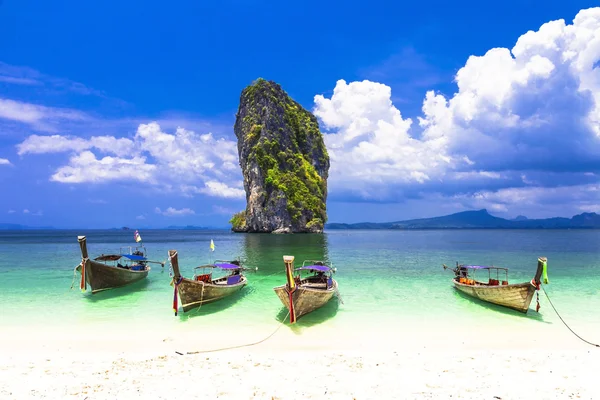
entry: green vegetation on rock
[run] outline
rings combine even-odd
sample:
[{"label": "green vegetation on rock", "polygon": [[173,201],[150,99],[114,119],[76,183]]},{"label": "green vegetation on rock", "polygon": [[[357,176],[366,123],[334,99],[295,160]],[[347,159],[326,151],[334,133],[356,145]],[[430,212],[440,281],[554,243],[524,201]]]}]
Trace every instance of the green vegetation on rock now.
[{"label": "green vegetation on rock", "polygon": [[232,226],[233,231],[244,231],[246,227],[246,211],[244,210],[233,215],[229,222]]}]

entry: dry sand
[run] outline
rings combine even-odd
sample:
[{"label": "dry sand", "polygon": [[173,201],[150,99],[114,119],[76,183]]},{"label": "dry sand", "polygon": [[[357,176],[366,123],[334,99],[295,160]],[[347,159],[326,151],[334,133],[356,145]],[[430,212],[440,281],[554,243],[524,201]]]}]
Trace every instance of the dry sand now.
[{"label": "dry sand", "polygon": [[600,349],[582,343],[560,326],[544,327],[544,333],[531,330],[525,334],[511,329],[501,332],[493,329],[454,326],[443,331],[433,324],[415,328],[399,323],[397,325],[373,326],[333,331],[320,325],[297,331],[284,326],[270,339],[258,345],[210,353],[187,354],[188,351],[207,350],[253,342],[263,338],[273,331],[217,329],[203,330],[200,324],[179,324],[177,328],[122,327],[117,330],[104,326],[66,328],[44,327],[4,326],[0,333],[0,399],[132,399],[392,399],[449,398],[468,399],[541,399],[600,398],[600,385],[597,380],[600,369]]}]

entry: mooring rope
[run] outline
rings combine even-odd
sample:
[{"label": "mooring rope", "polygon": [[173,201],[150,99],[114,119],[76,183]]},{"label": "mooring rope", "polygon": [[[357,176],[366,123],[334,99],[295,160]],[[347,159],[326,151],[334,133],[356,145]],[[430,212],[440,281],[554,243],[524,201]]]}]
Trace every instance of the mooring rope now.
[{"label": "mooring rope", "polygon": [[338,300],[341,304],[344,304],[344,302],[339,291],[338,287],[336,285],[335,290],[335,292],[337,296]]},{"label": "mooring rope", "polygon": [[[278,326],[271,334],[264,338],[256,342],[245,344],[215,349],[205,350],[193,351],[189,351],[184,353],[188,355],[217,352],[239,348],[248,347],[259,344],[264,342],[276,334],[281,327],[285,324],[285,320],[289,317],[289,311],[286,316],[281,320]],[[183,353],[176,351],[174,352],[180,355],[185,355]]]},{"label": "mooring rope", "polygon": [[542,285],[542,290],[543,290],[549,302],[557,315],[566,327],[578,338],[584,342],[591,345],[596,347],[600,347],[600,345],[588,341],[584,339],[571,329],[569,326],[563,319],[554,306],[543,286]]},{"label": "mooring rope", "polygon": [[79,265],[75,267],[73,271],[73,278],[72,283],[70,289],[71,290],[73,289],[76,276],[77,272],[77,267],[78,269]]},{"label": "mooring rope", "polygon": [[187,319],[191,319],[190,318],[198,313],[202,307],[203,303],[204,292],[205,288],[205,282],[201,281],[202,285],[201,297],[199,306],[198,307],[194,312],[189,315],[188,315]]}]

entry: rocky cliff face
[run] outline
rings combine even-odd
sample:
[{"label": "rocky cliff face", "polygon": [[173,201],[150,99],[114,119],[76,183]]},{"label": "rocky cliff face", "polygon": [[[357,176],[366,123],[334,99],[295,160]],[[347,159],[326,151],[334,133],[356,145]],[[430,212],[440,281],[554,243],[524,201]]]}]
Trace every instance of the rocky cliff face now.
[{"label": "rocky cliff face", "polygon": [[256,232],[321,232],[327,219],[326,206],[328,170],[330,165],[329,158],[316,117],[290,98],[284,90],[275,82],[259,79],[242,91],[234,129],[238,142],[238,149],[240,164],[243,173],[247,204],[246,210],[233,216],[231,222],[233,231]]}]

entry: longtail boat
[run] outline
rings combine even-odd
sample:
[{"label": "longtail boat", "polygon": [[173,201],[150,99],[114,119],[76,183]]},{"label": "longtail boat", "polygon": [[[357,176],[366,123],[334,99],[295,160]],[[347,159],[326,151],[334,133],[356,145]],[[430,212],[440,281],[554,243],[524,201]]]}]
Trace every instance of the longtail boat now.
[{"label": "longtail boat", "polygon": [[[216,301],[231,295],[243,288],[248,282],[242,271],[249,270],[242,266],[239,260],[231,261],[221,261],[219,260],[212,264],[203,265],[194,268],[194,275],[192,279],[185,278],[181,275],[178,263],[178,254],[176,250],[169,250],[169,259],[173,271],[172,284],[174,286],[173,309],[176,317],[178,313],[178,296],[181,300],[181,307],[185,313],[194,308],[199,307],[204,304]],[[212,273],[215,269],[225,272],[224,276],[213,279]],[[201,269],[202,274],[196,272]]]},{"label": "longtail boat", "polygon": [[[493,266],[461,265],[457,263],[456,268],[450,268],[443,264],[443,269],[450,269],[456,274],[452,281],[456,289],[468,295],[481,300],[516,310],[525,313],[527,312],[535,292],[539,291],[541,282],[540,279],[543,275],[543,283],[548,285],[547,268],[547,259],[539,256],[538,261],[537,270],[533,279],[528,282],[509,284],[508,279],[508,268],[497,267]],[[477,279],[476,275],[477,271],[488,271],[487,281]],[[536,311],[539,311],[539,293],[536,307]],[[502,273],[503,279],[500,279]]]},{"label": "longtail boat", "polygon": [[[294,269],[294,256],[283,256],[286,270],[287,284],[279,286],[273,289],[283,304],[289,311],[289,319],[290,323],[295,323],[298,318],[315,310],[326,304],[334,295],[338,293],[338,284],[332,277],[335,270],[321,261],[308,260],[304,261],[302,267]],[[312,275],[302,277],[301,272],[307,272]],[[294,272],[299,272],[295,277]]]},{"label": "longtail boat", "polygon": [[80,289],[84,292],[89,284],[92,294],[101,291],[111,289],[128,285],[146,278],[150,269],[149,263],[155,263],[160,264],[164,267],[164,262],[147,260],[146,255],[146,248],[142,245],[134,247],[128,246],[128,253],[121,248],[118,254],[103,254],[90,261],[88,254],[86,240],[86,236],[78,236],[78,240],[81,250],[82,262],[74,269],[81,274]]}]

